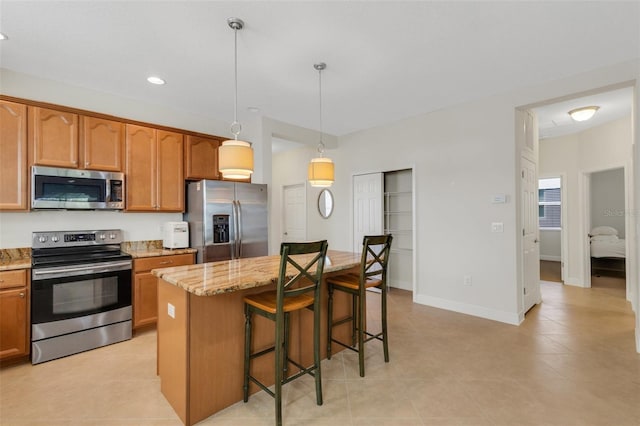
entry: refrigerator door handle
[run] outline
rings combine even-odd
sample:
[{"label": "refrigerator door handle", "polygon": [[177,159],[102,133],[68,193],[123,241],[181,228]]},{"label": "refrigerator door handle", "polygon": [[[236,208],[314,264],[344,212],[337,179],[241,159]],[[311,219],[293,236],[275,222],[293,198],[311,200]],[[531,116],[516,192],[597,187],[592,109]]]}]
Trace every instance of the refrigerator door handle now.
[{"label": "refrigerator door handle", "polygon": [[242,258],[242,207],[240,201],[236,201],[237,205],[238,229],[238,258]]},{"label": "refrigerator door handle", "polygon": [[233,234],[234,238],[231,240],[230,249],[231,253],[230,254],[230,258],[233,259],[237,258],[237,243],[238,237],[237,222],[236,201],[232,201],[232,218],[233,224],[232,222]]}]

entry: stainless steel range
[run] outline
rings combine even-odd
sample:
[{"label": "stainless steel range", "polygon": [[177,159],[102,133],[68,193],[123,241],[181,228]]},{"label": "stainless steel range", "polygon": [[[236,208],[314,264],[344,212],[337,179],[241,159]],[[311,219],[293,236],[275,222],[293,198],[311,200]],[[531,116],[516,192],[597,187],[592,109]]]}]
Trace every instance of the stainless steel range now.
[{"label": "stainless steel range", "polygon": [[122,230],[96,230],[92,231],[38,232],[32,233],[32,282],[31,287],[32,363],[36,364],[129,339],[132,334],[132,309],[131,256],[121,253]]}]

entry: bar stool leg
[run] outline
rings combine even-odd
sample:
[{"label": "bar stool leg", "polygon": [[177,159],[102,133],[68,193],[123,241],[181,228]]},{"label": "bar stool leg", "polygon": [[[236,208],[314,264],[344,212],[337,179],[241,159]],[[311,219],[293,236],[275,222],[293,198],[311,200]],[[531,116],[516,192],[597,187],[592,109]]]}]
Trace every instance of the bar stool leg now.
[{"label": "bar stool leg", "polygon": [[275,382],[274,389],[275,399],[276,421],[277,426],[282,426],[282,394],[283,368],[283,359],[283,355],[284,337],[284,313],[278,313],[276,321],[275,355]]},{"label": "bar stool leg", "polygon": [[365,312],[366,306],[364,298],[366,297],[364,287],[363,287],[358,297],[358,344],[359,366],[359,372],[361,377],[365,377],[364,360],[364,347],[365,323],[365,319],[366,317]]},{"label": "bar stool leg", "polygon": [[382,314],[382,330],[383,344],[384,356],[385,362],[389,362],[388,338],[387,337],[387,290],[386,285],[382,290],[381,296],[381,300],[382,308],[381,306]]},{"label": "bar stool leg", "polygon": [[243,400],[245,403],[248,401],[249,391],[250,359],[251,343],[252,326],[251,321],[251,313],[247,305],[245,305],[245,339],[244,362],[244,372],[243,395]]},{"label": "bar stool leg", "polygon": [[351,316],[352,324],[352,346],[354,347],[356,346],[357,338],[357,327],[358,321],[357,323],[358,313],[358,298],[357,294],[352,294],[352,318]]},{"label": "bar stool leg", "polygon": [[331,360],[332,350],[332,339],[333,317],[333,297],[334,289],[332,285],[328,283],[328,296],[327,315],[328,319],[327,320],[327,328],[328,332],[327,343],[327,359]]},{"label": "bar stool leg", "polygon": [[323,403],[321,380],[321,370],[320,347],[320,313],[319,304],[315,304],[318,305],[314,307],[314,361],[316,369],[314,374],[315,380],[316,391],[317,405],[322,405]]}]

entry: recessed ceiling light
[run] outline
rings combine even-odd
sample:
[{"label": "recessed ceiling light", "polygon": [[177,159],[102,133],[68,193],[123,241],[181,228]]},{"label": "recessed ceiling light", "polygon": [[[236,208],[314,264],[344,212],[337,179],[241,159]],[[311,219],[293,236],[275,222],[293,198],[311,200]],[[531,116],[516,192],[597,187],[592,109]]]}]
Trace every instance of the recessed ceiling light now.
[{"label": "recessed ceiling light", "polygon": [[8,38],[9,37],[5,34],[0,32],[0,40],[7,40]]},{"label": "recessed ceiling light", "polygon": [[572,119],[579,122],[588,120],[593,117],[596,112],[600,108],[597,106],[586,106],[588,107],[583,107],[572,110],[568,112]]},{"label": "recessed ceiling light", "polygon": [[147,81],[152,84],[159,85],[163,85],[167,82],[165,80],[159,77],[153,76],[151,76],[147,78]]}]

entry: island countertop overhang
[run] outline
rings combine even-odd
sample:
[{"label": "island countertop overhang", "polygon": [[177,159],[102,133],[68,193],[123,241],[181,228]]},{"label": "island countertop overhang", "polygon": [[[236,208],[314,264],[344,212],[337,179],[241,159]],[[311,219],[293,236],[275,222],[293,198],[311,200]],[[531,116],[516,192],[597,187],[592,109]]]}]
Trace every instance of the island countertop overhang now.
[{"label": "island countertop overhang", "polygon": [[[271,284],[276,282],[278,277],[280,261],[280,255],[272,255],[249,258],[245,258],[201,264],[155,269],[151,271],[153,275],[188,292],[198,296],[211,296],[253,288]],[[351,269],[359,265],[362,257],[359,253],[332,250],[328,250],[325,258],[324,273],[331,273]]]}]

